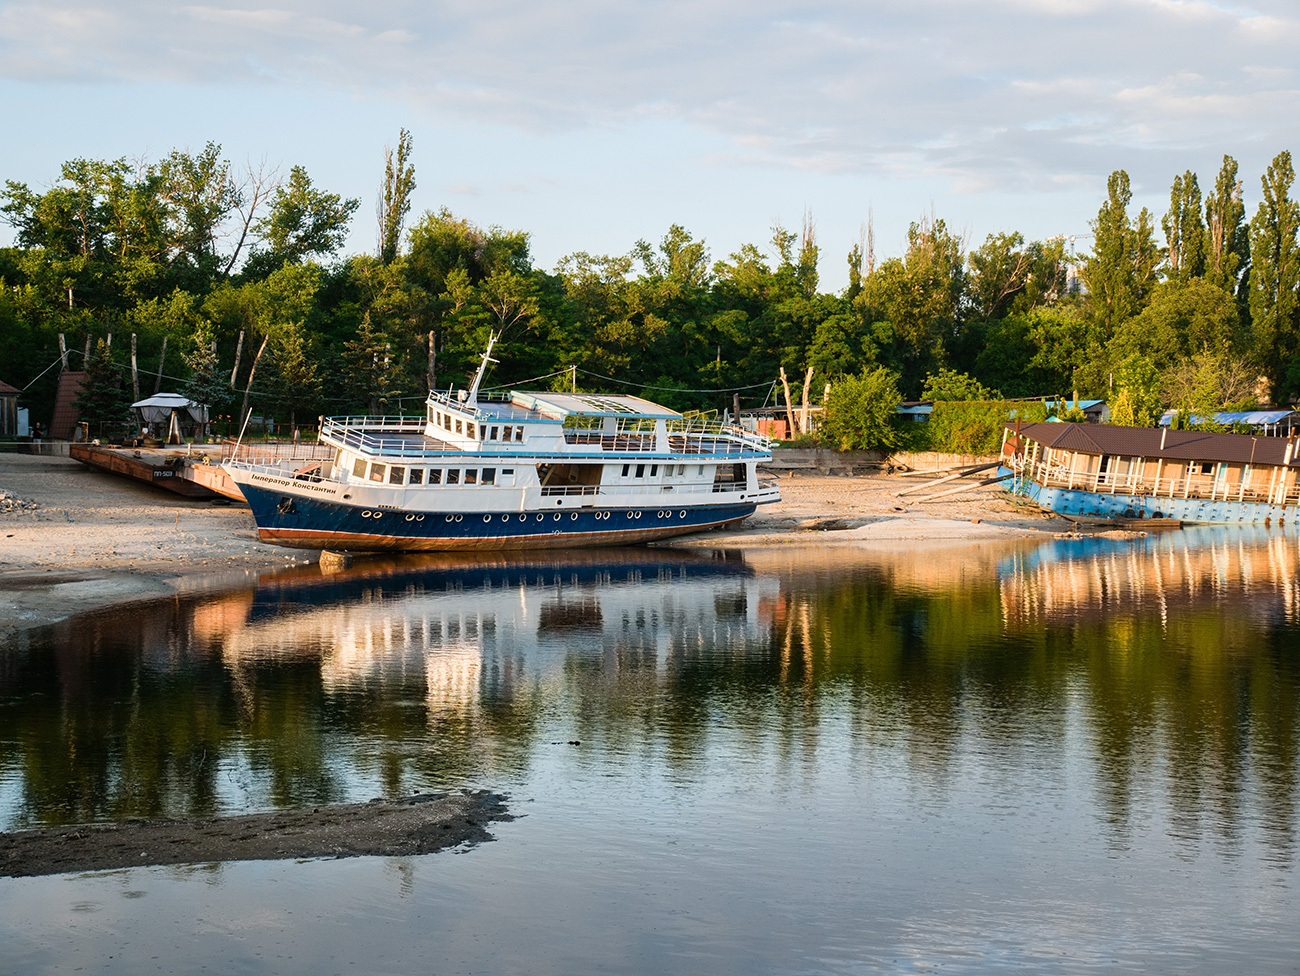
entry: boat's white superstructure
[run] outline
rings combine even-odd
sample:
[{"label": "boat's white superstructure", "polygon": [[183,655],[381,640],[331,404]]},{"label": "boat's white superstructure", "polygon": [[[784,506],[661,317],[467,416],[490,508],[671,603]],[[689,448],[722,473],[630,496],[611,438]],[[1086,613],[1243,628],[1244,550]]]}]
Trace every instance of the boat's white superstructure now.
[{"label": "boat's white superstructure", "polygon": [[759,479],[758,463],[770,459],[770,440],[734,424],[695,420],[635,396],[521,391],[478,395],[478,376],[468,391],[431,392],[423,417],[340,417],[323,421],[315,460],[289,459],[241,445],[224,464],[254,510],[262,540],[289,546],[363,551],[574,546],[643,541],[697,531],[745,518],[759,504],[779,500],[775,479]]}]

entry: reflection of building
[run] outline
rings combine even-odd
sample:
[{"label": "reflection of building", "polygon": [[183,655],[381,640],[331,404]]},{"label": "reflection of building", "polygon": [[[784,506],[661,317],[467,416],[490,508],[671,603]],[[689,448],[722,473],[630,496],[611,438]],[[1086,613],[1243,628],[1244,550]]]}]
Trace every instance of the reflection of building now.
[{"label": "reflection of building", "polygon": [[1225,528],[1194,530],[1157,535],[1141,541],[1080,540],[1059,542],[1030,556],[1007,560],[1001,573],[1000,588],[1004,619],[1008,626],[1020,627],[1044,620],[1070,620],[1155,610],[1165,620],[1171,613],[1193,613],[1248,597],[1277,599],[1281,613],[1289,620],[1300,620],[1300,576],[1297,572],[1297,536],[1277,531]]}]

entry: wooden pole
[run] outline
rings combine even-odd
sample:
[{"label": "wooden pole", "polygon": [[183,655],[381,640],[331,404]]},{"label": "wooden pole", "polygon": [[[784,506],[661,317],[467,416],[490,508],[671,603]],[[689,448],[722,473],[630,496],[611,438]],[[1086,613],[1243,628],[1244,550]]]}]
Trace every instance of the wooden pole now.
[{"label": "wooden pole", "polygon": [[231,374],[230,383],[231,389],[235,389],[237,374],[240,364],[245,333],[242,329],[239,334],[233,368]]},{"label": "wooden pole", "polygon": [[85,344],[85,350],[83,356],[83,369],[85,369],[86,365],[89,361],[91,353],[91,338],[88,333]]},{"label": "wooden pole", "polygon": [[67,354],[67,350],[64,333],[58,333],[58,339],[61,361],[61,371],[67,371],[68,367]]},{"label": "wooden pole", "polygon": [[249,414],[249,400],[251,388],[256,369],[269,340],[269,334],[264,340],[251,366],[247,385],[245,390],[241,407],[241,421],[246,424]]},{"label": "wooden pole", "polygon": [[436,386],[436,357],[435,332],[431,329],[428,334],[427,377],[427,381],[428,389],[432,391]]},{"label": "wooden pole", "polygon": [[157,372],[154,392],[155,396],[160,390],[162,377],[168,342],[168,336],[164,335]]},{"label": "wooden pole", "polygon": [[139,387],[137,357],[137,337],[135,333],[131,333],[131,366],[133,393],[133,402],[140,400]]},{"label": "wooden pole", "polygon": [[895,497],[909,494],[913,492],[922,491],[940,484],[959,479],[986,470],[999,467],[1002,462],[991,462],[964,469],[958,472],[935,480],[912,486],[894,493]]},{"label": "wooden pole", "polygon": [[790,432],[793,434],[797,432],[797,428],[795,422],[786,373],[783,364],[780,368],[780,379],[784,390],[785,398],[785,405]]},{"label": "wooden pole", "polygon": [[982,480],[975,483],[957,487],[932,495],[916,499],[919,502],[937,500],[958,493],[967,491],[997,483],[1008,479],[1014,476],[1013,473]]},{"label": "wooden pole", "polygon": [[808,417],[809,403],[809,389],[813,373],[813,366],[809,365],[806,370],[803,384],[800,425],[802,434],[809,434],[809,421]]}]

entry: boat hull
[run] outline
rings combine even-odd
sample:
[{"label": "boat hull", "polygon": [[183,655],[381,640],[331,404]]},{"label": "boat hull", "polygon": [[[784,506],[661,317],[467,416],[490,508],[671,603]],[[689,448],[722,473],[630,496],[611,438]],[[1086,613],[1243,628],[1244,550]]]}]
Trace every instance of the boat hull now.
[{"label": "boat hull", "polygon": [[1295,505],[1277,505],[1261,502],[1183,498],[1148,495],[1107,494],[1043,486],[1029,479],[1016,479],[1011,491],[1030,499],[1046,509],[1071,518],[1126,519],[1169,519],[1192,524],[1228,524],[1261,523],[1283,524],[1287,518],[1295,519],[1300,513]]},{"label": "boat hull", "polygon": [[635,508],[587,508],[548,512],[439,512],[366,507],[269,490],[247,483],[240,485],[257,523],[261,541],[293,548],[370,552],[549,549],[636,544],[704,531],[736,522],[755,512],[754,502],[657,509]]}]

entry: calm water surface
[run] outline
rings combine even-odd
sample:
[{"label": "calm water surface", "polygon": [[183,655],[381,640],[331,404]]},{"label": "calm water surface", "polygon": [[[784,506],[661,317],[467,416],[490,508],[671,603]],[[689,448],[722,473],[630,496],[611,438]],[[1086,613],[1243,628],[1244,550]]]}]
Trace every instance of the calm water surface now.
[{"label": "calm water surface", "polygon": [[966,973],[1007,972],[1300,973],[1300,808],[1300,551],[1295,533],[1197,530],[1130,542],[1089,540],[1032,547],[880,553],[793,548],[742,554],[659,550],[374,562],[334,575],[297,571],[265,578],[252,589],[86,616],[0,644],[0,830],[152,816],[217,815],[466,786],[506,792],[519,819],[495,826],[496,843],[417,858],[199,865],[0,881],[0,972],[440,973]]}]

